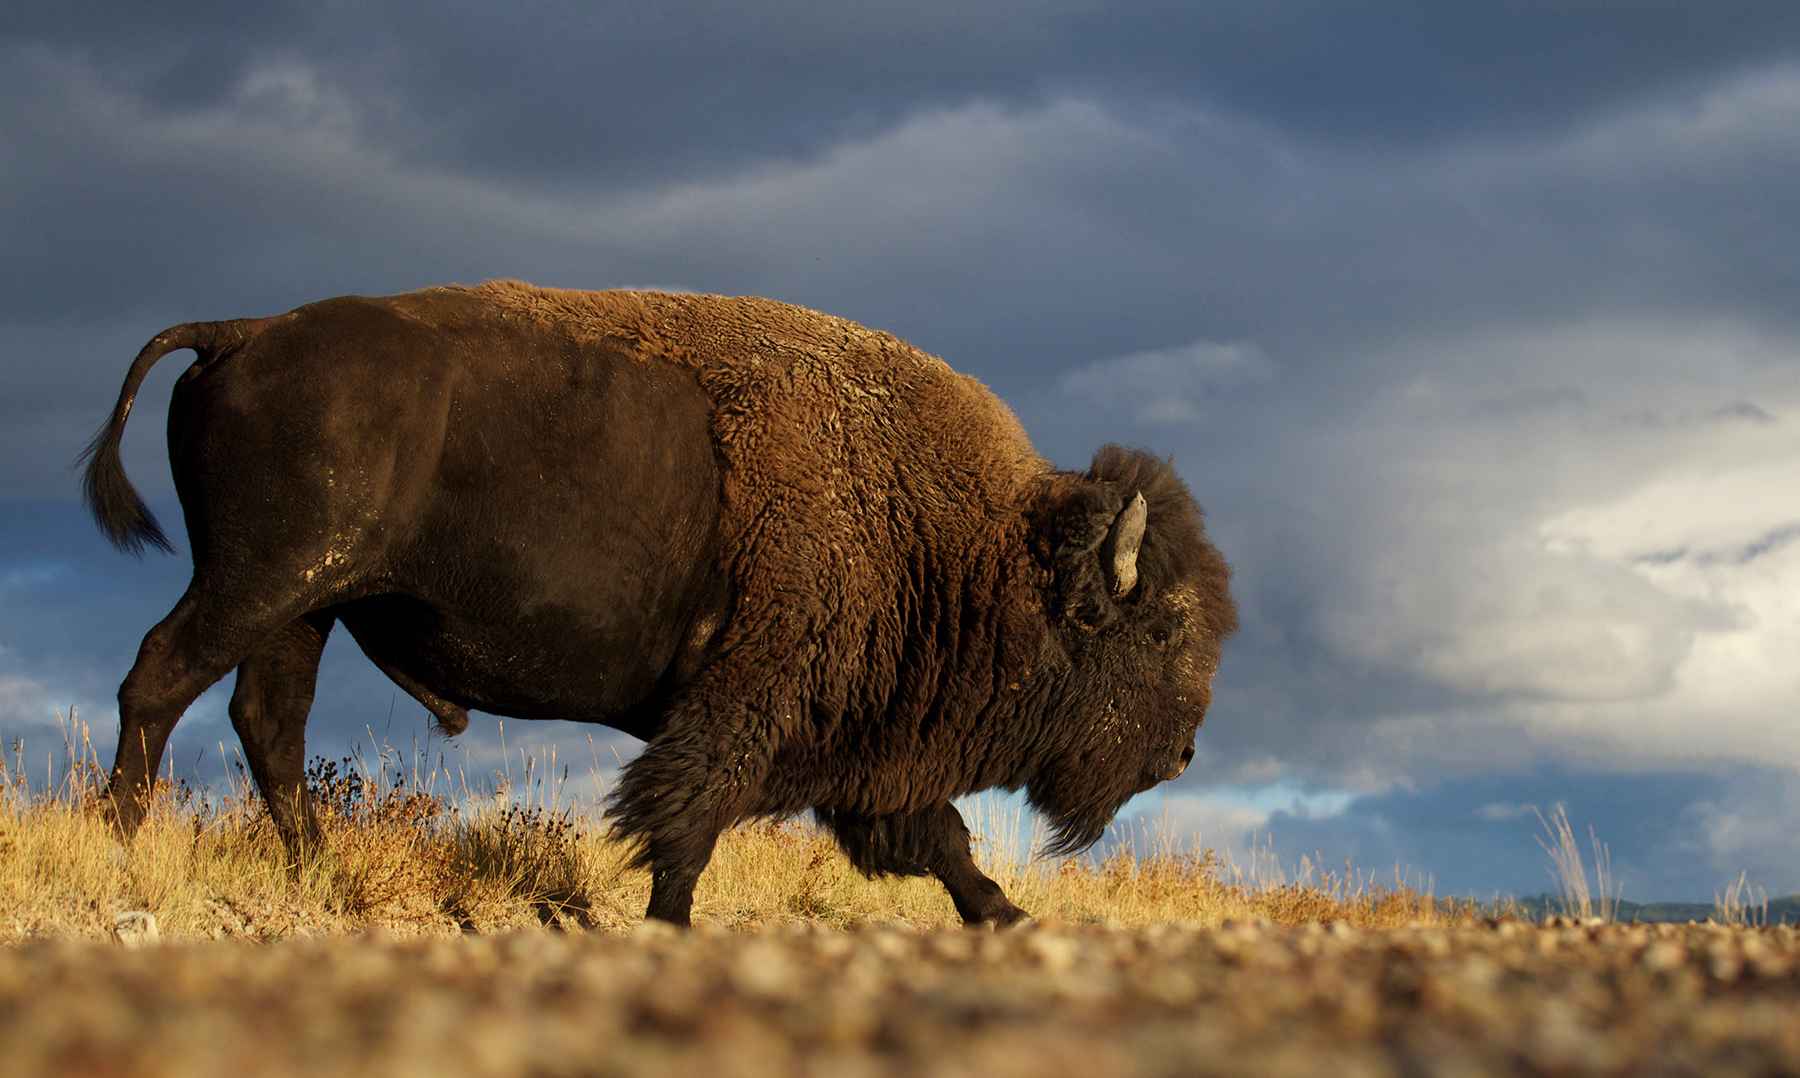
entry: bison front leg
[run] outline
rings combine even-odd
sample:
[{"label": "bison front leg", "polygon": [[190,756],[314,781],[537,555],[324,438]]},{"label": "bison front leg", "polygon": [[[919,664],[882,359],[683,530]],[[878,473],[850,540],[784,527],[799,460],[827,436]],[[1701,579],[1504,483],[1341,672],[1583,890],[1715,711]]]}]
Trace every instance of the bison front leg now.
[{"label": "bison front leg", "polygon": [[637,847],[632,864],[652,871],[652,890],[646,916],[681,926],[689,925],[694,888],[711,855],[719,834],[759,808],[775,742],[775,730],[740,707],[690,705],[675,712],[663,729],[624,770],[608,809],[618,831]]},{"label": "bison front leg", "polygon": [[832,832],[854,866],[867,875],[934,876],[944,885],[965,925],[1005,927],[1028,918],[1028,914],[1008,900],[1001,887],[979,870],[972,859],[969,832],[956,808],[947,802],[914,813],[868,816],[837,810],[817,810],[818,818]]}]

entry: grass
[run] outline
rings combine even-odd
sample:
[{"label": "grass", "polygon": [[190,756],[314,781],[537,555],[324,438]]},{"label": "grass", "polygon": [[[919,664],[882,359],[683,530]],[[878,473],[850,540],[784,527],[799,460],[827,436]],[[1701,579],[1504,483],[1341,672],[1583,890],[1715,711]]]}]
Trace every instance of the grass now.
[{"label": "grass", "polygon": [[1564,915],[1585,920],[1597,919],[1609,922],[1616,920],[1622,892],[1613,875],[1609,847],[1600,841],[1592,826],[1588,830],[1594,864],[1594,886],[1590,888],[1584,857],[1563,804],[1554,805],[1548,818],[1534,806],[1533,811],[1546,834],[1536,839],[1551,861],[1553,877],[1559,888]]},{"label": "grass", "polygon": [[[222,791],[199,791],[169,779],[159,782],[146,822],[132,843],[119,845],[97,811],[104,778],[86,728],[71,716],[64,724],[64,762],[28,779],[21,746],[0,763],[0,943],[38,936],[105,937],[127,911],[151,912],[164,939],[234,936],[267,939],[379,929],[406,936],[530,927],[624,930],[639,923],[648,895],[648,874],[627,868],[627,852],[602,821],[562,803],[570,780],[555,759],[524,763],[524,782],[480,790],[442,768],[426,769],[386,748],[368,757],[313,761],[307,777],[325,836],[323,849],[293,870],[240,763]],[[1243,869],[1206,851],[1181,849],[1167,828],[1116,836],[1100,853],[1057,863],[1026,856],[1039,839],[1025,810],[977,800],[967,810],[979,861],[1017,903],[1044,920],[1133,924],[1262,918],[1280,924],[1334,921],[1367,928],[1476,918],[1474,906],[1444,902],[1399,880],[1387,885],[1352,869],[1327,873],[1306,860],[1291,877],[1265,856]],[[804,820],[741,825],[724,836],[696,893],[695,921],[740,929],[804,921],[835,927],[877,921],[938,928],[959,924],[947,895],[934,880],[867,880],[854,871],[826,834]]]},{"label": "grass", "polygon": [[1745,872],[1740,872],[1737,877],[1714,895],[1715,919],[1725,925],[1755,927],[1766,926],[1769,922],[1769,897],[1765,889],[1750,883]]}]

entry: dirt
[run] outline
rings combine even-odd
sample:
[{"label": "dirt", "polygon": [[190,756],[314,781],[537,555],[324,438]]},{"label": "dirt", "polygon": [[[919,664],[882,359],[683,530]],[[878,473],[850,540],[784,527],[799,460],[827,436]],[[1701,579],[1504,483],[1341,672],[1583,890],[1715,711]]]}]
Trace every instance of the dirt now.
[{"label": "dirt", "polygon": [[1039,924],[999,934],[871,926],[843,933],[802,926],[747,934],[645,927],[625,935],[544,932],[408,941],[375,935],[261,945],[233,941],[166,945],[128,934],[135,946],[40,941],[0,950],[0,1068],[10,1075],[510,1075],[645,1074],[1042,1076],[1171,1075],[1800,1074],[1800,933],[1788,928],[1504,924],[1360,932],[1343,926],[1273,927],[1265,924],[1131,929]]}]

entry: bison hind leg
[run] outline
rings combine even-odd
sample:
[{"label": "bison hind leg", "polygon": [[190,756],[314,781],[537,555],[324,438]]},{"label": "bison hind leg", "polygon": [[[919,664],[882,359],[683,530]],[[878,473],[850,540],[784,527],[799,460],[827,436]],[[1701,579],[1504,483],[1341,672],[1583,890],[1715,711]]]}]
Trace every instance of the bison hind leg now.
[{"label": "bison hind leg", "polygon": [[145,635],[134,664],[119,689],[120,738],[110,774],[104,806],[121,838],[128,840],[142,823],[170,734],[180,717],[202,692],[256,652],[266,638],[304,611],[260,596],[249,598],[197,573],[185,593],[168,615]]},{"label": "bison hind leg", "polygon": [[240,665],[228,711],[246,754],[246,761],[290,859],[295,866],[321,842],[320,828],[304,779],[304,733],[315,690],[320,655],[334,621],[330,614],[314,613],[292,623],[272,635],[264,645]]},{"label": "bison hind leg", "polygon": [[820,822],[830,830],[853,865],[867,876],[934,876],[943,884],[965,925],[1005,927],[1025,919],[1029,916],[1006,897],[1002,888],[978,869],[971,856],[969,833],[958,811],[947,801],[914,813],[871,816],[835,809],[816,809]]}]

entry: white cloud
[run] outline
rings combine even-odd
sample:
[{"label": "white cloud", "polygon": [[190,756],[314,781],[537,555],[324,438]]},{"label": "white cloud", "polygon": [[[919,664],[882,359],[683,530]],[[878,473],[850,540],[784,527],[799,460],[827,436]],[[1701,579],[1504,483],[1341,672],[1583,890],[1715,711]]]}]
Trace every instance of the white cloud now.
[{"label": "white cloud", "polygon": [[332,84],[316,67],[296,58],[287,57],[269,60],[248,69],[234,90],[228,109],[238,116],[292,132],[306,132],[347,140],[354,140],[360,132],[362,109],[352,95]]},{"label": "white cloud", "polygon": [[1141,850],[1186,853],[1209,849],[1218,854],[1225,865],[1267,874],[1289,868],[1272,859],[1274,845],[1282,836],[1271,831],[1270,822],[1277,813],[1305,821],[1338,819],[1353,801],[1353,794],[1343,790],[1309,790],[1284,781],[1253,785],[1236,785],[1197,790],[1192,787],[1152,791],[1131,802],[1122,812],[1115,833]]},{"label": "white cloud", "polygon": [[[1800,767],[1800,726],[1790,719],[1800,694],[1800,513],[1800,405],[1792,377],[1800,344],[1741,327],[1664,324],[1643,320],[1434,340],[1398,349],[1391,365],[1409,373],[1308,441],[1311,452],[1358,466],[1313,491],[1326,507],[1342,507],[1346,533],[1332,558],[1334,590],[1318,597],[1317,623],[1322,639],[1349,662],[1411,675],[1464,696],[1463,715],[1391,715],[1397,725],[1488,741],[1501,736],[1633,767],[1741,762]],[[1414,737],[1411,753],[1458,755],[1467,750]]]},{"label": "white cloud", "polygon": [[1800,785],[1790,773],[1753,772],[1729,788],[1722,796],[1685,807],[1681,818],[1690,835],[1681,853],[1696,858],[1721,888],[1743,872],[1750,883],[1766,888],[1771,895],[1800,893]]},{"label": "white cloud", "polygon": [[1473,813],[1478,819],[1490,822],[1508,822],[1532,815],[1537,809],[1532,804],[1507,802],[1490,802],[1477,807]]},{"label": "white cloud", "polygon": [[17,674],[0,674],[0,724],[4,724],[11,737],[24,736],[24,729],[38,730],[55,727],[58,712],[65,710],[64,706],[55,701],[48,686],[33,678]]},{"label": "white cloud", "polygon": [[1800,133],[1792,122],[1800,107],[1800,65],[1789,62],[1743,72],[1695,93],[1685,93],[1591,123],[1571,133],[1556,147],[1558,158],[1614,172],[1643,163],[1665,164],[1676,159],[1696,160],[1714,167],[1755,155],[1800,151]]},{"label": "white cloud", "polygon": [[1271,809],[1249,803],[1240,795],[1229,792],[1208,792],[1202,793],[1168,792],[1153,803],[1121,816],[1122,834],[1129,835],[1141,848],[1174,847],[1179,853],[1211,849],[1242,863],[1272,814]]},{"label": "white cloud", "polygon": [[[38,562],[12,565],[0,571],[0,600],[16,593],[42,588],[68,576],[69,568],[66,564],[55,562]],[[0,646],[0,655],[4,654],[5,648]]]}]

